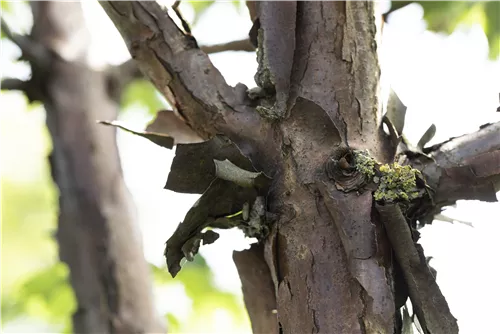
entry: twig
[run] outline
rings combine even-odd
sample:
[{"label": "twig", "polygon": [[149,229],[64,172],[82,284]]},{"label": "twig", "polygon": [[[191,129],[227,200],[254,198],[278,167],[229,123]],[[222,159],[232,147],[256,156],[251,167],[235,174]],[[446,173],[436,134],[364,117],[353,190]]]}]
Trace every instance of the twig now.
[{"label": "twig", "polygon": [[1,90],[16,90],[20,91],[25,92],[28,90],[29,82],[14,78],[7,78],[3,80],[2,79],[0,86]]},{"label": "twig", "polygon": [[210,54],[227,51],[245,51],[250,52],[255,51],[255,48],[247,37],[245,39],[233,41],[226,43],[219,44],[213,45],[202,46],[200,47],[205,53]]},{"label": "twig", "polygon": [[119,65],[111,67],[107,69],[108,85],[108,94],[112,99],[116,101],[120,101],[122,92],[125,87],[133,80],[143,78],[143,75],[134,59],[129,59],[129,60]]},{"label": "twig", "polygon": [[452,224],[457,223],[466,225],[470,227],[474,227],[472,223],[470,222],[457,219],[449,217],[443,214],[438,214],[434,216],[434,219],[437,220],[450,223]]},{"label": "twig", "polygon": [[178,7],[179,7],[181,1],[180,0],[176,0],[172,7],[172,8],[181,22],[181,23],[186,34],[191,35],[191,30],[189,25],[185,19],[183,17]]},{"label": "twig", "polygon": [[10,40],[20,48],[26,60],[37,65],[42,68],[47,68],[50,62],[51,56],[50,51],[41,44],[36,42],[28,36],[24,35],[20,35],[12,32],[5,22],[5,20],[1,20],[1,28],[9,40]]}]

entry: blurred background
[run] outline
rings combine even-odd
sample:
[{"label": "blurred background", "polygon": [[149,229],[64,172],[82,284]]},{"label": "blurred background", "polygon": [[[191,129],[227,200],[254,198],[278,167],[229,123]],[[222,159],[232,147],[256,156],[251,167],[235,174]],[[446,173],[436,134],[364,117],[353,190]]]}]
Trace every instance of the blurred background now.
[{"label": "blurred background", "polygon": [[[485,11],[485,3],[449,2],[426,11],[418,4],[412,4],[392,13],[384,27],[383,41],[380,45],[383,83],[390,84],[408,107],[405,134],[414,144],[433,122],[438,131],[430,145],[476,130],[484,123],[500,121],[498,111],[500,86],[499,31],[500,12]],[[2,91],[0,97],[1,219],[1,302],[2,328],[4,333],[54,333],[71,332],[71,315],[75,309],[75,300],[67,278],[69,269],[58,261],[57,245],[53,237],[57,216],[57,191],[51,179],[47,156],[51,149],[51,141],[46,127],[43,105],[29,103],[23,93]],[[232,251],[246,249],[251,242],[238,231],[221,231],[221,237],[215,244],[204,246],[194,262],[186,264],[176,279],[172,279],[164,267],[164,244],[198,196],[173,193],[163,189],[175,151],[161,148],[140,137],[118,130],[118,141],[125,179],[137,206],[147,260],[153,269],[155,284],[155,295],[158,311],[168,319],[170,333],[251,333],[250,323],[243,304],[240,282],[232,258]],[[434,257],[431,263],[438,271],[437,280],[463,333],[493,332],[495,320],[499,310],[500,290],[495,287],[499,282],[498,259],[500,255],[500,204],[463,201],[443,213],[456,221],[446,222],[437,220],[423,229],[421,242],[428,256]],[[252,24],[244,2],[182,2],[180,8],[200,46],[245,39]],[[96,1],[84,1],[82,5],[93,38],[88,60],[96,68],[119,64],[131,57],[116,29]],[[123,97],[119,119],[135,128],[143,128],[166,103],[147,81],[136,80],[128,86]],[[231,86],[241,81],[249,87],[255,86],[253,76],[258,66],[254,52],[224,52],[209,56]],[[1,77],[29,78],[30,70],[26,63],[15,61],[21,51],[2,35],[1,46]],[[2,17],[16,33],[28,33],[33,23],[28,3],[2,1]],[[380,14],[390,9],[390,2],[379,2]],[[490,21],[496,17],[496,26]]]}]

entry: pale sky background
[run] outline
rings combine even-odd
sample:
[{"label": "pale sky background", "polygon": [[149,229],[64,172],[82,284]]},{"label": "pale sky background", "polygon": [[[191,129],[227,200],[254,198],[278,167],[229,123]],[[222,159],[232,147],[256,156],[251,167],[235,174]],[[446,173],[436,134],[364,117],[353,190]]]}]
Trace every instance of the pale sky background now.
[{"label": "pale sky background", "polygon": [[[437,126],[437,133],[431,144],[477,130],[483,123],[500,121],[500,113],[496,113],[500,88],[500,61],[488,61],[487,39],[479,26],[461,27],[450,36],[426,32],[422,9],[417,5],[411,5],[393,14],[385,27],[381,58],[384,81],[390,83],[408,108],[405,132],[410,141],[415,143],[432,122]],[[437,221],[422,230],[421,242],[427,255],[435,257],[431,263],[438,271],[437,280],[463,333],[491,333],[498,330],[495,320],[500,310],[499,267],[500,205],[473,201],[461,201],[456,207],[446,210],[446,215],[473,223],[474,227]],[[147,260],[158,265],[164,265],[163,251],[165,242],[198,196],[172,193],[163,189],[174,153],[159,147],[142,138],[118,130],[118,140],[126,182],[137,204]],[[246,37],[251,26],[245,6],[239,12],[231,3],[221,2],[214,5],[202,16],[193,32],[200,45],[230,41]],[[96,66],[121,63],[129,58],[128,50],[110,21],[95,1],[85,1],[84,6],[86,17],[91,20],[92,45],[89,60]],[[239,278],[232,260],[232,250],[246,248],[249,243],[239,231],[222,231],[220,239],[215,244],[201,247],[201,252],[215,272],[217,283],[224,289],[241,294]],[[15,93],[2,93],[0,117],[3,131],[21,126],[32,129],[33,136],[42,136],[44,116],[42,109],[27,114],[23,96]],[[257,67],[255,53],[227,52],[210,56],[213,62],[231,85],[241,82],[250,87],[255,86],[253,76]],[[34,178],[37,172],[28,161],[33,154],[44,149],[44,145],[34,140],[27,151],[18,151],[15,141],[23,139],[11,130],[12,146],[2,145],[1,157],[8,159],[9,163],[2,162],[2,175],[10,177]],[[157,291],[158,304],[162,311],[170,310],[181,317],[187,313],[190,304],[179,286]],[[15,49],[6,42],[2,47],[2,75],[26,77],[29,73],[25,67],[9,65]],[[135,111],[126,113],[121,120],[140,127],[151,119],[137,107]],[[214,332],[235,331],[228,321],[228,316],[220,313]],[[189,6],[181,5],[184,16],[189,20],[194,14]],[[2,133],[2,141],[8,137]]]}]

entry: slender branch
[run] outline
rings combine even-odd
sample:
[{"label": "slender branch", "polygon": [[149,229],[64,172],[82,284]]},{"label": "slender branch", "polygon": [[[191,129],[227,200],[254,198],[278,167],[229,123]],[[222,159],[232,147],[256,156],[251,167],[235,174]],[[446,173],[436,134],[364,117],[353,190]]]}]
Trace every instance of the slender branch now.
[{"label": "slender branch", "polygon": [[250,106],[246,93],[247,87],[240,84],[235,87],[228,86],[221,74],[213,65],[206,54],[198,48],[192,37],[183,33],[164,10],[155,2],[118,2],[104,1],[100,3],[122,35],[133,57],[137,62],[141,71],[147,75],[176,111],[185,118],[190,126],[203,138],[209,138],[221,132],[237,142],[239,138],[259,138],[263,126],[259,117]]},{"label": "slender branch", "polygon": [[135,60],[133,59],[129,59],[129,60],[117,66],[113,67],[111,71],[113,71],[117,74],[118,74],[122,82],[128,83],[134,79],[142,78],[144,76],[143,75],[140,71]]},{"label": "slender branch", "polygon": [[43,68],[47,67],[50,63],[51,57],[50,51],[41,44],[35,41],[28,36],[24,35],[20,35],[12,32],[11,30],[3,19],[0,24],[1,24],[1,28],[9,40],[10,40],[20,48],[22,52],[24,58],[29,61],[32,65],[36,65]]},{"label": "slender branch", "polygon": [[191,35],[191,29],[189,25],[185,19],[184,18],[178,7],[179,7],[181,1],[179,0],[177,0],[172,6],[172,8],[181,22],[182,25],[184,30],[187,34]]},{"label": "slender branch", "polygon": [[40,86],[35,83],[33,79],[26,81],[21,80],[16,78],[7,78],[2,80],[0,86],[1,90],[7,90],[12,91],[16,90],[24,93],[30,102],[39,101],[43,100],[43,91]]},{"label": "slender branch", "polygon": [[134,59],[130,59],[122,64],[108,68],[106,72],[108,80],[108,88],[107,86],[108,95],[115,101],[120,101],[122,92],[125,87],[133,80],[143,78],[143,74],[141,72]]},{"label": "slender branch", "polygon": [[201,50],[208,54],[216,53],[220,52],[229,51],[245,51],[250,52],[255,51],[255,48],[247,37],[243,39],[220,44],[213,45],[201,46]]},{"label": "slender branch", "polygon": [[0,86],[1,90],[16,90],[20,91],[25,92],[27,91],[29,86],[29,82],[14,78],[7,78],[3,80],[2,80]]}]

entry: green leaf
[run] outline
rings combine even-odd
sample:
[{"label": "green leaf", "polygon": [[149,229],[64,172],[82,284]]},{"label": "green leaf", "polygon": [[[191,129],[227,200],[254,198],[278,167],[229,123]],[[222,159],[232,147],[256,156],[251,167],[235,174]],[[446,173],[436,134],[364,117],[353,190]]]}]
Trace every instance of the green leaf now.
[{"label": "green leaf", "polygon": [[151,265],[153,276],[156,283],[165,284],[171,284],[175,282],[180,282],[184,287],[185,293],[192,301],[192,306],[190,315],[186,322],[182,322],[172,314],[167,313],[166,316],[168,323],[168,331],[174,333],[187,332],[192,325],[198,322],[206,316],[211,319],[211,313],[217,309],[224,309],[232,314],[233,318],[238,322],[248,324],[249,319],[240,297],[228,292],[222,291],[215,283],[213,273],[203,257],[198,254],[193,261],[185,264],[182,271],[173,279],[166,269]]},{"label": "green leaf", "polygon": [[121,107],[124,109],[129,108],[135,105],[146,108],[150,114],[155,115],[157,111],[166,107],[166,106],[157,90],[151,82],[147,80],[139,79],[140,80],[135,80],[128,84],[124,91],[122,95]]},{"label": "green leaf", "polygon": [[496,1],[481,1],[477,2],[467,1],[417,1],[424,8],[424,18],[428,25],[428,29],[437,32],[445,32],[450,34],[455,30],[458,25],[463,24],[469,26],[476,24],[480,24],[487,37],[489,46],[489,58],[493,60],[500,55],[500,2]]},{"label": "green leaf", "polygon": [[[421,5],[424,11],[424,19],[426,20],[429,30],[437,32],[444,32],[450,34],[455,30],[458,25],[463,24],[469,26],[476,24],[480,24],[487,37],[489,46],[489,58],[493,60],[497,58],[500,54],[500,2],[496,1],[414,1]],[[411,3],[410,1],[392,1],[390,13]]]},{"label": "green leaf", "polygon": [[58,324],[67,328],[71,328],[71,316],[76,306],[76,302],[73,291],[68,282],[67,278],[69,273],[67,267],[63,264],[59,262],[47,268],[45,268],[35,273],[22,282],[8,294],[2,296],[2,321],[7,322],[22,316],[27,316],[41,319],[53,324]]},{"label": "green leaf", "polygon": [[171,313],[167,313],[165,317],[166,317],[167,323],[168,332],[171,333],[177,333],[181,331],[182,325],[181,327],[181,322]]},{"label": "green leaf", "polygon": [[12,13],[12,1],[0,1],[0,6],[2,14],[9,13],[9,14]]},{"label": "green leaf", "polygon": [[500,54],[500,2],[496,1],[490,1],[485,3],[484,8],[484,12],[486,16],[486,21],[483,27],[485,32],[488,39],[489,47],[489,55],[490,59],[496,59]]},{"label": "green leaf", "polygon": [[215,1],[189,1],[189,3],[192,7],[195,13],[195,15],[192,23],[193,27],[198,21],[204,12],[205,13],[207,9],[215,3]]}]

